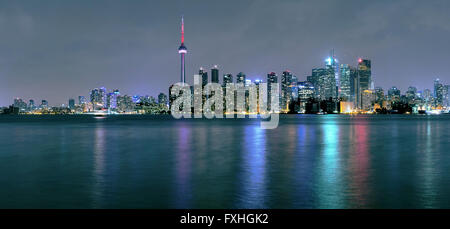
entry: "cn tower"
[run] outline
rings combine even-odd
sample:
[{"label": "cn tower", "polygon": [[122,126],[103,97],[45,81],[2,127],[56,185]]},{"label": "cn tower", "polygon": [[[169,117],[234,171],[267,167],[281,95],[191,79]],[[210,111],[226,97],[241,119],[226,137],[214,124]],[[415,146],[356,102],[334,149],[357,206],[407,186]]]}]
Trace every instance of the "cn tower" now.
[{"label": "cn tower", "polygon": [[184,19],[182,16],[181,25],[181,44],[178,50],[178,52],[181,56],[181,81],[179,81],[183,83],[183,85],[186,81],[185,80],[185,54],[187,53],[187,49],[184,44]]}]

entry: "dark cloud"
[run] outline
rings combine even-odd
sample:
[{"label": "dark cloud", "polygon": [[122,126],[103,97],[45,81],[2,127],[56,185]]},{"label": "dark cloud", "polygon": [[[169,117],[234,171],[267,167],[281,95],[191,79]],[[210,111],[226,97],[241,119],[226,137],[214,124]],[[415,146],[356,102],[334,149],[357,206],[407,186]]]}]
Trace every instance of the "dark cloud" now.
[{"label": "dark cloud", "polygon": [[221,68],[221,73],[235,73],[242,71],[252,78],[263,77],[270,71],[292,70],[302,81],[310,73],[311,68],[320,66],[333,47],[340,62],[355,65],[358,56],[372,59],[374,84],[386,88],[395,85],[404,90],[410,85],[431,89],[434,78],[438,77],[450,84],[450,71],[447,66],[450,59],[450,24],[450,1],[383,0],[373,1],[337,1],[333,0],[307,1],[292,0],[276,1],[257,0],[253,1],[155,1],[112,1],[89,0],[69,1],[44,0],[40,1],[13,1],[3,0],[0,9],[0,105],[9,105],[14,97],[41,99],[48,99],[52,105],[67,103],[68,98],[88,94],[91,88],[104,86],[110,89],[118,88],[125,94],[157,95],[160,91],[167,93],[168,86],[179,79],[179,57],[176,50],[179,44],[179,17],[184,14],[186,23],[187,71],[189,81],[200,66],[209,67],[217,63]]}]

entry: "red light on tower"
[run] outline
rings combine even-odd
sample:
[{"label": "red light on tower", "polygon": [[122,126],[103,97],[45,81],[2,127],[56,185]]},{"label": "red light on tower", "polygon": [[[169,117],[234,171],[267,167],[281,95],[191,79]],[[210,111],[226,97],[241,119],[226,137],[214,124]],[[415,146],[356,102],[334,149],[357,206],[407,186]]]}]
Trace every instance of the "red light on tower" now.
[{"label": "red light on tower", "polygon": [[360,63],[363,61],[362,58],[359,58],[358,61]]}]

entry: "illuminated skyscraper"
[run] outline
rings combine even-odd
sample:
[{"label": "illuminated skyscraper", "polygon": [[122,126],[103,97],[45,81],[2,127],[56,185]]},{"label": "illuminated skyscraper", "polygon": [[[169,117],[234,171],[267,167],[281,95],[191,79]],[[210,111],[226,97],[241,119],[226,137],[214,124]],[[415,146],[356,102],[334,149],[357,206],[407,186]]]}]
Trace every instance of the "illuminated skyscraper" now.
[{"label": "illuminated skyscraper", "polygon": [[180,53],[181,59],[181,77],[180,82],[184,83],[186,82],[185,73],[185,54],[187,53],[187,49],[184,44],[184,19],[182,16],[181,27],[181,44],[178,50],[179,55]]},{"label": "illuminated skyscraper", "polygon": [[351,99],[351,73],[350,66],[347,64],[341,64],[340,67],[340,98],[341,98],[345,101],[350,101]]},{"label": "illuminated skyscraper", "polygon": [[71,99],[73,98],[69,99],[68,106],[69,109],[74,109],[75,107],[75,99]]},{"label": "illuminated skyscraper", "polygon": [[358,61],[358,65],[359,83],[360,91],[362,92],[365,90],[371,89],[371,80],[372,82],[371,75],[371,62],[370,60],[362,59],[360,58]]},{"label": "illuminated skyscraper", "polygon": [[223,77],[223,84],[225,87],[227,83],[233,83],[233,78],[232,74],[224,74]]},{"label": "illuminated skyscraper", "polygon": [[94,109],[99,109],[108,107],[107,106],[107,98],[106,89],[103,87],[99,88],[96,88],[92,90],[90,96],[90,100],[94,107]]},{"label": "illuminated skyscraper", "polygon": [[85,104],[86,103],[86,99],[85,96],[80,96],[78,97],[79,105]]},{"label": "illuminated skyscraper", "polygon": [[441,80],[437,79],[434,82],[434,92],[435,102],[435,106],[443,106],[444,104],[445,91],[444,86],[440,81]]},{"label": "illuminated skyscraper", "polygon": [[219,83],[219,70],[217,65],[215,65],[211,70],[211,82],[214,83]]},{"label": "illuminated skyscraper", "polygon": [[272,88],[273,87],[272,83],[278,83],[278,77],[275,72],[270,72],[267,76],[267,92],[268,96],[267,101],[267,106],[268,110],[271,110],[271,106]]},{"label": "illuminated skyscraper", "polygon": [[288,112],[289,110],[289,104],[292,100],[292,89],[293,81],[294,81],[292,73],[289,71],[285,71],[282,73],[281,80],[281,104],[280,102],[281,111]]},{"label": "illuminated skyscraper", "polygon": [[199,75],[201,76],[202,86],[203,87],[207,85],[208,83],[208,75],[207,71],[206,71],[201,67],[199,71]]},{"label": "illuminated skyscraper", "polygon": [[246,79],[246,75],[242,72],[239,72],[236,77],[236,83],[241,83],[245,84]]}]

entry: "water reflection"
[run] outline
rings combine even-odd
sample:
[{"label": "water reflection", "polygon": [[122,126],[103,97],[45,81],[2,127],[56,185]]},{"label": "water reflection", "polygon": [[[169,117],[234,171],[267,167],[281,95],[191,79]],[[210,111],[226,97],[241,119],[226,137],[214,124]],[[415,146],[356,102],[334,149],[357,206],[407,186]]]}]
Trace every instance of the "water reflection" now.
[{"label": "water reflection", "polygon": [[342,175],[342,171],[340,162],[338,142],[339,133],[339,129],[336,122],[335,117],[331,116],[326,118],[326,121],[322,124],[323,150],[320,156],[318,176],[319,177],[318,184],[318,208],[343,208],[344,206],[343,198]]},{"label": "water reflection", "polygon": [[176,177],[175,190],[175,208],[189,208],[191,205],[192,194],[191,185],[191,157],[192,157],[190,149],[191,145],[190,143],[191,139],[191,127],[181,124],[177,129],[178,132],[176,158],[176,169],[175,173]]},{"label": "water reflection", "polygon": [[425,146],[422,153],[418,156],[420,161],[422,165],[420,167],[422,168],[419,175],[419,178],[421,182],[421,186],[420,188],[421,192],[420,196],[422,196],[421,200],[421,207],[428,208],[437,208],[437,191],[435,187],[436,175],[435,166],[434,162],[437,160],[434,158],[433,151],[432,138],[433,136],[431,131],[431,127],[432,123],[428,120],[425,125],[426,125],[426,130],[420,130],[426,133],[425,138]]},{"label": "water reflection", "polygon": [[93,171],[94,175],[93,194],[93,200],[94,208],[101,208],[103,205],[103,198],[105,182],[104,178],[105,172],[105,143],[106,145],[105,138],[105,130],[103,124],[97,123],[95,130],[94,153],[94,167]]},{"label": "water reflection", "polygon": [[369,149],[368,145],[369,135],[369,128],[367,120],[363,119],[358,122],[358,124],[353,126],[353,131],[354,135],[351,137],[356,138],[356,144],[353,144],[353,148],[350,152],[349,156],[350,160],[349,166],[350,174],[349,184],[351,188],[351,192],[350,193],[351,197],[350,208],[367,208],[368,206],[369,189],[368,184],[369,170]]},{"label": "water reflection", "polygon": [[244,149],[242,157],[243,168],[243,173],[240,179],[242,179],[241,186],[242,184],[241,191],[239,208],[267,208],[266,170],[266,146],[265,131],[258,126],[252,125],[245,127],[244,145]]}]

